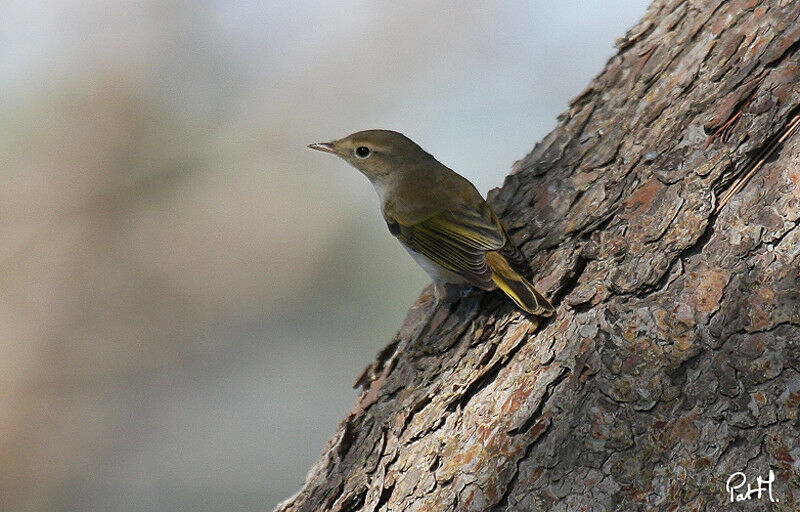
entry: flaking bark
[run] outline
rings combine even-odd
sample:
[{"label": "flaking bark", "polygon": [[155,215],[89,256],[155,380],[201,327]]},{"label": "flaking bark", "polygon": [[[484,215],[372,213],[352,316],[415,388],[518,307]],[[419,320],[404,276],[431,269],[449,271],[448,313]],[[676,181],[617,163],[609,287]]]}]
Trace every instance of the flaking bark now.
[{"label": "flaking bark", "polygon": [[[426,298],[419,299],[397,336],[359,380],[365,391],[308,476],[304,487],[276,510],[293,511],[763,510],[800,511],[800,134],[800,1],[679,1],[655,1],[642,21],[617,42],[618,54],[560,118],[559,126],[517,164],[501,189],[491,192],[490,200],[537,271],[535,285],[557,301],[557,314],[546,322],[524,316],[498,293],[470,295],[424,329]],[[731,474],[743,471],[752,482],[774,470],[773,504],[765,497],[731,504],[724,485]]]}]

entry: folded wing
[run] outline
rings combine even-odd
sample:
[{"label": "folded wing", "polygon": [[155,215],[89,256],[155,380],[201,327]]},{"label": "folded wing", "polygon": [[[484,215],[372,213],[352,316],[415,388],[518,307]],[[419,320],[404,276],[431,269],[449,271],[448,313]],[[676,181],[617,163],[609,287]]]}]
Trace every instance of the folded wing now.
[{"label": "folded wing", "polygon": [[442,267],[457,274],[473,285],[487,290],[499,287],[521,308],[534,314],[546,316],[552,314],[553,307],[528,281],[530,270],[522,255],[507,235],[496,215],[485,202],[480,208],[467,211],[443,210],[413,225],[404,225],[395,219],[386,218],[391,232],[407,246]]},{"label": "folded wing", "polygon": [[487,251],[501,249],[505,244],[505,234],[487,204],[485,208],[467,212],[448,210],[441,211],[414,225],[404,225],[400,222],[396,235],[404,244],[442,267],[459,275],[472,284],[484,289],[494,289],[491,269],[487,263],[485,255]]}]

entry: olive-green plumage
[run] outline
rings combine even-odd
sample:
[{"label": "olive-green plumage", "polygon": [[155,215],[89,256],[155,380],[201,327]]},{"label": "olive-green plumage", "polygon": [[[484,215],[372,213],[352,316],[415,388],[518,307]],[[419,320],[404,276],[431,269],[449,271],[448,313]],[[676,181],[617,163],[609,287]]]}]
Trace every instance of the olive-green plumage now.
[{"label": "olive-green plumage", "polygon": [[442,164],[412,141],[400,133],[386,130],[367,130],[331,142],[311,144],[310,148],[335,154],[355,167],[370,180],[379,195],[384,218],[390,231],[434,280],[437,302],[446,295],[446,284],[472,285],[485,290],[500,288],[523,310],[541,316],[550,316],[555,309],[528,280],[530,271],[526,260],[511,240],[493,210],[469,181]]}]

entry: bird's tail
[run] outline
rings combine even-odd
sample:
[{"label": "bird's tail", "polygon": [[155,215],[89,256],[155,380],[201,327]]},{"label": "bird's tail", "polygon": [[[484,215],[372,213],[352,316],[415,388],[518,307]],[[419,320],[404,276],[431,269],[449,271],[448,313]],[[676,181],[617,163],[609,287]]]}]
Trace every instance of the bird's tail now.
[{"label": "bird's tail", "polygon": [[488,251],[486,255],[486,260],[492,271],[492,278],[495,284],[515,302],[522,309],[532,314],[546,317],[551,316],[555,310],[551,303],[524,277],[512,269],[505,257],[496,251]]}]

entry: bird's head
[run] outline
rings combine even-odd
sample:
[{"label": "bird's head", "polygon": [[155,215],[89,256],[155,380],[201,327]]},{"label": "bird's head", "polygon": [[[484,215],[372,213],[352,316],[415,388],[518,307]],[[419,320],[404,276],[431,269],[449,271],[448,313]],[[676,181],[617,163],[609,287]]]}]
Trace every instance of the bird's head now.
[{"label": "bird's head", "polygon": [[387,130],[368,130],[357,132],[340,139],[328,142],[310,144],[308,147],[315,150],[331,153],[343,159],[355,167],[371,181],[397,173],[433,158],[415,143],[404,135],[398,132]]}]

